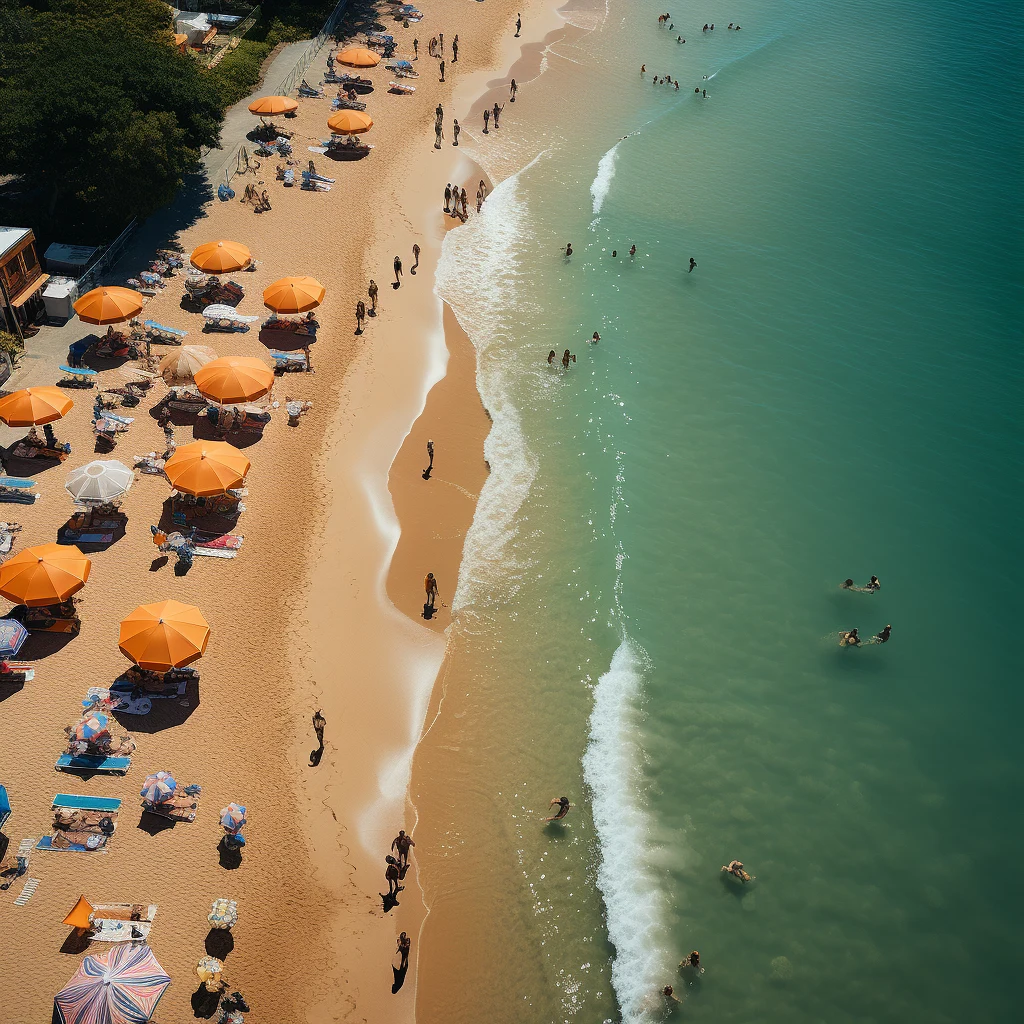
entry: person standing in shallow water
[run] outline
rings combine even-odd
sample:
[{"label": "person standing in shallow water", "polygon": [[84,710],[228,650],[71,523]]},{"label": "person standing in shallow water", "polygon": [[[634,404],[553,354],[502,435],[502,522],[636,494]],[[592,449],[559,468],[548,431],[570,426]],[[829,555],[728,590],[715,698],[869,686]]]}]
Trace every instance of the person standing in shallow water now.
[{"label": "person standing in shallow water", "polygon": [[500,127],[499,122],[499,117],[504,105],[500,106],[495,101],[493,108],[493,116],[494,126],[497,130]]},{"label": "person standing in shallow water", "polygon": [[549,808],[557,805],[559,809],[555,814],[543,819],[546,822],[560,820],[566,816],[572,805],[566,796],[560,796],[562,797],[552,798],[549,804]]},{"label": "person standing in shallow water", "polygon": [[513,78],[510,84],[510,102],[515,102],[516,95],[518,88],[516,80]]},{"label": "person standing in shallow water", "polygon": [[484,124],[483,133],[488,135],[489,131],[489,121],[491,112],[489,108],[485,108],[483,112],[483,116]]},{"label": "person standing in shallow water", "polygon": [[465,188],[462,188],[460,196],[462,207],[464,222],[468,217],[468,196]]}]

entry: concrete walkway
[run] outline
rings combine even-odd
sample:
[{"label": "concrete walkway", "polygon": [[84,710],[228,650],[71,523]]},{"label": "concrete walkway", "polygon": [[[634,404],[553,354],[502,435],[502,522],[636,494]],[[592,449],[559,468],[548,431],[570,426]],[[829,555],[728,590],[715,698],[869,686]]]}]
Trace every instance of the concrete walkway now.
[{"label": "concrete walkway", "polygon": [[[177,234],[203,216],[203,205],[214,198],[218,181],[222,181],[225,167],[234,165],[237,150],[254,126],[254,118],[247,108],[252,101],[264,95],[274,95],[292,72],[311,40],[286,44],[266,68],[263,82],[254,92],[227,110],[222,124],[221,148],[210,151],[203,160],[204,171],[185,181],[172,203],[151,215],[135,232],[119,260],[105,271],[99,284],[121,284],[147,267],[154,258],[156,250],[170,245]],[[85,324],[74,317],[64,325],[57,327],[43,326],[35,337],[27,339],[24,353],[5,387],[9,391],[30,386],[51,384],[62,376],[58,368],[66,359],[69,345],[90,333],[104,333],[105,328]],[[0,444],[7,445],[25,433],[24,427],[13,430],[0,423]]]}]

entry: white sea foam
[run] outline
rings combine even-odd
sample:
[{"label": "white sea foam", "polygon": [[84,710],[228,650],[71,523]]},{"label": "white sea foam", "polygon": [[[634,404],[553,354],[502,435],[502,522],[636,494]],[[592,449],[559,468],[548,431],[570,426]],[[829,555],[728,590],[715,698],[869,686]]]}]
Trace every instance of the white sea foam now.
[{"label": "white sea foam", "polygon": [[646,653],[626,637],[613,655],[608,671],[599,678],[594,694],[589,743],[583,759],[584,776],[592,795],[592,812],[601,847],[597,881],[605,901],[608,937],[615,948],[611,979],[622,1013],[623,1024],[637,1024],[656,1019],[663,1005],[656,997],[664,983],[669,960],[664,939],[663,907],[649,857],[651,845],[649,820],[639,792],[641,753],[636,741],[636,706],[647,664]]},{"label": "white sea foam", "polygon": [[622,140],[604,154],[599,162],[596,176],[590,187],[590,191],[593,198],[593,212],[595,216],[600,213],[611,186],[615,173],[618,150]]},{"label": "white sea foam", "polygon": [[485,594],[511,598],[519,573],[510,542],[516,535],[518,513],[536,476],[538,464],[523,435],[519,412],[510,396],[510,376],[514,371],[515,326],[509,322],[509,312],[524,304],[519,292],[519,271],[529,239],[525,226],[527,210],[519,188],[519,177],[543,157],[542,152],[521,170],[500,183],[487,198],[481,213],[445,237],[436,279],[437,292],[451,304],[476,349],[480,395],[493,423],[483,449],[490,469],[465,544],[458,584],[452,603],[454,613]]}]

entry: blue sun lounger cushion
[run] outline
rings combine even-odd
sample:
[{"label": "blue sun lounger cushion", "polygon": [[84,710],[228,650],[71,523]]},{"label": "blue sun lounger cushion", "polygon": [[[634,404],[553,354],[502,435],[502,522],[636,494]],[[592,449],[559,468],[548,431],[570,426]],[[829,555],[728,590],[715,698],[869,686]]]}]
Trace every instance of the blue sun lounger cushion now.
[{"label": "blue sun lounger cushion", "polygon": [[98,755],[82,755],[76,756],[64,754],[56,761],[55,768],[62,771],[89,771],[124,775],[131,766],[131,757],[106,757]]}]

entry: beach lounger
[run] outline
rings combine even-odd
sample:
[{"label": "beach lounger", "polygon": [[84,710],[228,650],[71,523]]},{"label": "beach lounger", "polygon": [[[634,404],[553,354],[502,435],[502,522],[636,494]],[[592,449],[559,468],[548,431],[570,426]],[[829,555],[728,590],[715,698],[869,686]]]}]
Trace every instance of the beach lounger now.
[{"label": "beach lounger", "polygon": [[53,809],[64,809],[106,811],[117,812],[120,808],[122,801],[117,798],[95,797],[71,794],[57,793],[54,798],[51,805]]},{"label": "beach lounger", "polygon": [[12,811],[7,790],[4,785],[0,785],[0,831],[11,816]]},{"label": "beach lounger", "polygon": [[64,387],[90,388],[94,386],[98,375],[97,371],[85,368],[68,366],[61,363],[58,369],[67,374],[67,378],[59,382],[59,386]]},{"label": "beach lounger", "polygon": [[188,333],[186,330],[169,327],[151,320],[146,320],[143,325],[146,333],[153,341],[166,340],[173,344],[178,343],[177,340],[186,337]]},{"label": "beach lounger", "polygon": [[90,940],[111,942],[130,941],[146,941],[152,926],[158,905],[120,904],[102,905],[98,904],[93,907],[90,917],[91,929]]},{"label": "beach lounger", "polygon": [[18,897],[14,901],[14,905],[19,906],[24,906],[31,898],[41,881],[36,878],[29,878]]},{"label": "beach lounger", "polygon": [[0,687],[7,685],[20,685],[26,682],[32,681],[35,677],[35,669],[28,663],[7,660],[8,672],[0,672]]},{"label": "beach lounger", "polygon": [[308,361],[305,354],[301,352],[289,352],[271,351],[270,355],[274,362],[274,368],[275,372],[285,372],[304,371],[308,370]]},{"label": "beach lounger", "polygon": [[40,496],[30,493],[30,489],[35,486],[35,481],[29,479],[4,476],[0,476],[0,503],[34,504]]},{"label": "beach lounger", "polygon": [[122,775],[126,774],[131,764],[131,757],[106,757],[98,755],[82,755],[76,756],[64,753],[56,762],[55,769],[59,771],[87,771],[108,774]]}]

